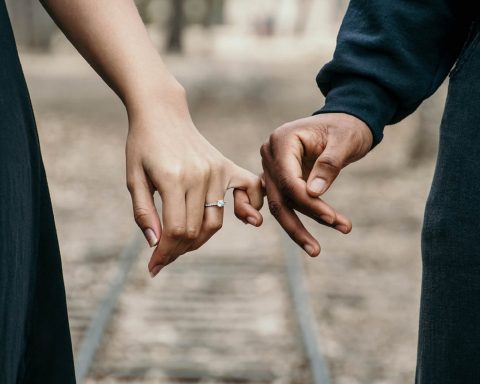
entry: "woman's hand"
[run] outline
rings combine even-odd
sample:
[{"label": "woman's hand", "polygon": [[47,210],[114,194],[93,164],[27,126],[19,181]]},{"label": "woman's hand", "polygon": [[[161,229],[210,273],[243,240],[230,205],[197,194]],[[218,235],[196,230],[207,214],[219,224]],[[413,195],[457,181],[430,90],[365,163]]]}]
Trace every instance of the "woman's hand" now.
[{"label": "woman's hand", "polygon": [[[200,247],[222,227],[224,209],[219,207],[205,207],[206,203],[223,200],[227,189],[234,188],[234,208],[236,216],[244,222],[256,226],[261,226],[263,219],[259,211],[263,204],[263,191],[260,179],[252,173],[241,168],[225,157],[200,134],[191,120],[183,90],[179,87],[179,92],[171,93],[155,105],[143,105],[139,102],[133,110],[129,110],[130,127],[126,148],[127,170],[127,183],[132,199],[135,220],[152,247],[156,246],[148,266],[153,278],[164,266],[174,261],[178,256]],[[158,191],[162,201],[162,218],[160,218],[154,204],[153,193]]]}]

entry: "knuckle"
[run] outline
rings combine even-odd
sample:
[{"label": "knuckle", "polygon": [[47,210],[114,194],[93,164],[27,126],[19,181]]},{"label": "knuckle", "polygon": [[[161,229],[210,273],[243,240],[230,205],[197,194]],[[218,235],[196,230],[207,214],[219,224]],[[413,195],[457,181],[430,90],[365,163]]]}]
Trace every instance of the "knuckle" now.
[{"label": "knuckle", "polygon": [[248,172],[248,176],[246,179],[247,185],[253,188],[259,188],[261,185],[261,179],[258,175]]},{"label": "knuckle", "polygon": [[146,222],[150,214],[149,210],[148,209],[144,207],[138,206],[139,207],[134,207],[134,213],[133,211],[135,222],[139,225],[141,225]]},{"label": "knuckle", "polygon": [[207,172],[209,173],[211,172],[215,172],[215,173],[220,171],[223,170],[224,166],[224,159],[217,157],[216,157],[209,159],[209,160],[205,167]]},{"label": "knuckle", "polygon": [[293,128],[295,127],[295,124],[291,122],[286,122],[276,129],[272,134],[272,136],[275,136],[275,138],[279,138],[284,135]]},{"label": "knuckle", "polygon": [[200,229],[196,227],[191,227],[186,230],[185,237],[190,240],[194,240],[197,239],[200,233]]},{"label": "knuckle", "polygon": [[135,189],[136,185],[136,184],[133,180],[129,179],[128,179],[126,184],[127,190],[131,193],[133,193]]},{"label": "knuckle", "polygon": [[263,143],[260,149],[260,154],[263,159],[266,159],[268,157],[270,150],[270,146],[269,142],[264,142],[266,143]]},{"label": "knuckle", "polygon": [[185,227],[180,225],[175,225],[165,230],[165,235],[170,238],[175,239],[177,239],[185,237],[186,231]]},{"label": "knuckle", "polygon": [[212,170],[212,168],[214,168],[212,163],[210,161],[206,162],[204,162],[197,164],[197,166],[193,169],[193,173],[197,175],[197,177],[203,179],[209,176]]},{"label": "knuckle", "polygon": [[207,169],[205,173],[204,174],[204,180],[206,180],[210,183],[213,180],[224,180],[226,173],[227,175],[226,165],[222,162],[218,160],[214,160],[213,162],[209,164]]},{"label": "knuckle", "polygon": [[261,194],[263,191],[263,186],[262,179],[258,176],[254,176],[252,179],[252,186],[255,191],[259,191]]},{"label": "knuckle", "polygon": [[283,195],[292,196],[294,192],[294,186],[291,180],[287,177],[280,177],[278,180],[278,186]]},{"label": "knuckle", "polygon": [[220,230],[223,226],[223,222],[221,221],[216,221],[208,224],[208,231],[214,233]]},{"label": "knuckle", "polygon": [[272,158],[278,157],[282,155],[288,147],[288,144],[294,140],[295,136],[295,130],[292,129],[293,125],[292,123],[286,123],[275,130],[271,133],[268,141],[270,152]]},{"label": "knuckle", "polygon": [[328,167],[334,169],[332,170],[340,171],[342,167],[342,164],[340,160],[330,155],[325,155],[320,157],[319,162],[324,165],[328,166]]},{"label": "knuckle", "polygon": [[259,189],[259,185],[261,185],[261,182],[259,177],[253,174],[247,173],[244,182],[244,187],[246,188],[245,192],[249,195],[252,193],[254,193]]},{"label": "knuckle", "polygon": [[285,141],[289,140],[289,138],[291,130],[291,123],[286,123],[278,128],[270,134],[268,141],[269,148],[271,153],[274,157],[278,149]]},{"label": "knuckle", "polygon": [[285,125],[282,125],[282,126],[278,128],[270,134],[269,141],[270,145],[272,145],[278,142],[285,134],[285,132],[287,128],[285,128]]},{"label": "knuckle", "polygon": [[281,203],[277,201],[269,201],[268,204],[269,210],[273,217],[277,218],[279,217],[283,207]]},{"label": "knuckle", "polygon": [[168,181],[174,181],[183,180],[185,174],[185,170],[183,166],[177,166],[175,167],[171,167],[164,169],[160,172],[162,178]]},{"label": "knuckle", "polygon": [[205,184],[209,177],[209,172],[205,171],[204,169],[197,168],[193,169],[192,169],[189,175],[185,175],[184,179],[186,179],[185,182],[187,186],[193,186],[197,187]]}]

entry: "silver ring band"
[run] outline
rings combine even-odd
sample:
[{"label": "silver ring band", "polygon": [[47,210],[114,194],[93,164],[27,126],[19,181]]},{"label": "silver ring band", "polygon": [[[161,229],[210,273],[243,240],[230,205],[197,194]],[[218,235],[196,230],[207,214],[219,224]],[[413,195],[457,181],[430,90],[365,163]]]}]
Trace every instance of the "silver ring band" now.
[{"label": "silver ring band", "polygon": [[206,203],[205,206],[206,207],[217,207],[222,208],[226,205],[226,201],[222,200],[218,200],[218,201],[210,203]]}]

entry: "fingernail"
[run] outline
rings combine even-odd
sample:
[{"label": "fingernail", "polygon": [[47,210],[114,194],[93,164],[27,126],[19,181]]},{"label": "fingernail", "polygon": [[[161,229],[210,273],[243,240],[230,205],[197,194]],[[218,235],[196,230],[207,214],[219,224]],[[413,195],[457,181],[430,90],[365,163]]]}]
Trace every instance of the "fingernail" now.
[{"label": "fingernail", "polygon": [[327,215],[323,215],[319,217],[321,218],[320,219],[326,223],[331,225],[333,224],[335,219],[331,216]]},{"label": "fingernail", "polygon": [[148,244],[149,242],[150,247],[154,247],[158,245],[158,239],[155,233],[151,228],[147,228],[144,232],[144,235],[147,240]]},{"label": "fingernail", "polygon": [[345,234],[347,234],[349,232],[349,228],[345,225],[338,225],[334,228]]},{"label": "fingernail", "polygon": [[312,191],[315,193],[322,193],[324,190],[326,185],[326,181],[324,179],[316,177],[311,181],[310,186],[311,191]]},{"label": "fingernail", "polygon": [[150,271],[150,275],[152,279],[160,272],[163,267],[164,266],[158,265],[156,266]]},{"label": "fingernail", "polygon": [[311,256],[313,256],[315,251],[313,247],[311,245],[307,244],[305,245],[304,246],[304,250]]},{"label": "fingernail", "polygon": [[257,224],[257,220],[253,217],[247,217],[247,219],[248,223],[254,226],[258,225]]}]

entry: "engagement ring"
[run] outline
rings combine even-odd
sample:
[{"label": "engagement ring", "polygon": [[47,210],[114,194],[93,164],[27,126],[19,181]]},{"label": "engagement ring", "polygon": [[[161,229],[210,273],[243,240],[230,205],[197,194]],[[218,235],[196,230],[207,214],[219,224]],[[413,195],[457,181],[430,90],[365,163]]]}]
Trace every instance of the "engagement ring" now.
[{"label": "engagement ring", "polygon": [[223,200],[218,200],[218,201],[210,203],[206,203],[205,206],[206,207],[217,207],[221,208],[225,206],[226,204],[227,203]]}]

